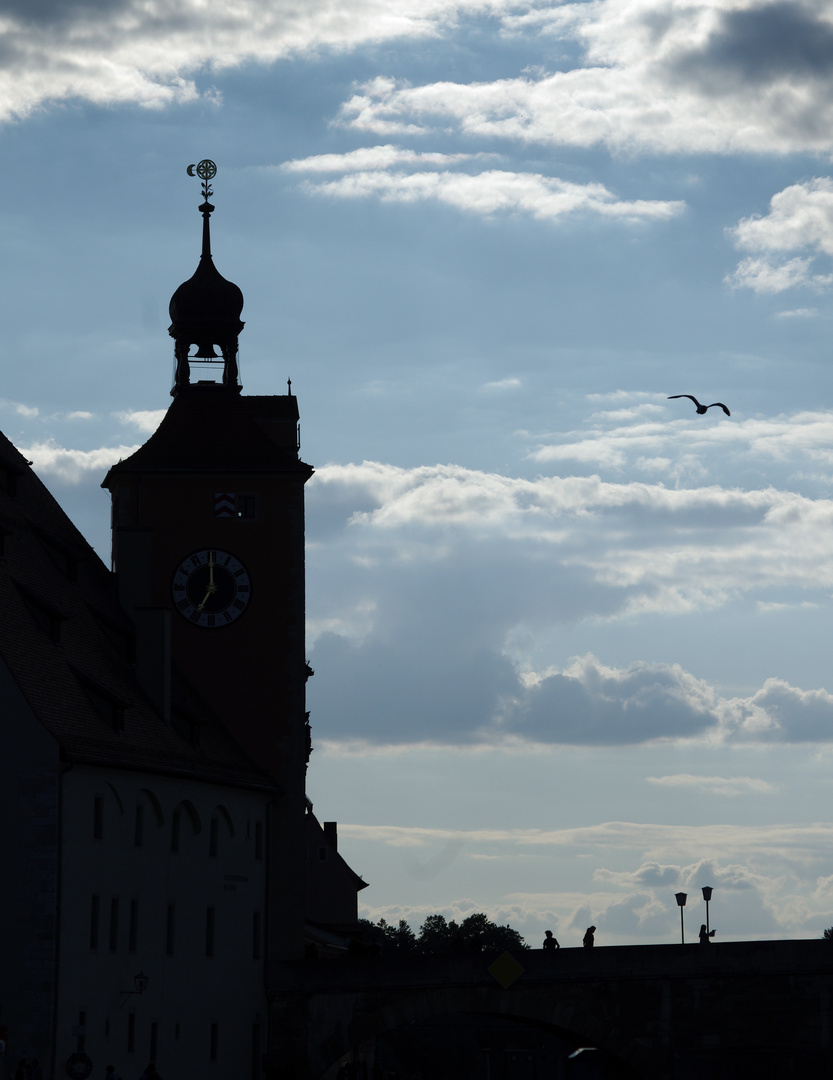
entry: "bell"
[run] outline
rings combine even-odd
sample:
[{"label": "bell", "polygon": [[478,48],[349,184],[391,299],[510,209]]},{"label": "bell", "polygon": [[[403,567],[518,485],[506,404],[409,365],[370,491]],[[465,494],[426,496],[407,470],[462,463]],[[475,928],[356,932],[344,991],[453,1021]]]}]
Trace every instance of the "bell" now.
[{"label": "bell", "polygon": [[219,359],[218,355],[214,350],[211,340],[198,342],[198,350],[194,358],[203,359]]}]

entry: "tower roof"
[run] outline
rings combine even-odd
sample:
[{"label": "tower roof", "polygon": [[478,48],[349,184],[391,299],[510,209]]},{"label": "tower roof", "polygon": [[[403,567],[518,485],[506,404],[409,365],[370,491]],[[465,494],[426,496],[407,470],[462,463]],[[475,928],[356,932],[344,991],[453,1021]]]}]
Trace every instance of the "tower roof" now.
[{"label": "tower roof", "polygon": [[222,384],[231,389],[238,389],[237,351],[239,334],[245,325],[240,318],[244,302],[242,292],[238,286],[224,278],[215,267],[211,254],[210,235],[210,214],[216,209],[207,199],[213,192],[208,183],[216,173],[216,165],[207,159],[195,166],[189,166],[189,175],[195,169],[203,181],[202,190],[204,200],[199,209],[203,216],[202,250],[199,264],[194,274],[176,289],[169,304],[170,321],[169,334],[174,338],[177,367],[173,395],[190,385],[189,353],[191,345],[198,346],[194,358],[209,362],[220,360],[213,346],[220,347],[223,365]]},{"label": "tower roof", "polygon": [[190,385],[188,393],[176,396],[155,433],[132,455],[112,466],[101,486],[108,488],[115,477],[129,473],[184,471],[265,472],[302,469],[312,473],[312,468],[298,459],[298,407],[295,395],[251,396],[229,393],[217,384],[200,382]]}]

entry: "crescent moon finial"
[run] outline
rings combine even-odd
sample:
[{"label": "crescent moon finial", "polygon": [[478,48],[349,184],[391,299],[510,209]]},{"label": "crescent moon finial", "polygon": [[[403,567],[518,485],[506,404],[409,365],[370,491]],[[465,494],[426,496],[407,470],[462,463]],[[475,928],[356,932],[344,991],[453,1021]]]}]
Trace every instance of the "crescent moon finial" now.
[{"label": "crescent moon finial", "polygon": [[195,173],[196,164],[190,164],[187,168],[187,174],[194,177]]}]

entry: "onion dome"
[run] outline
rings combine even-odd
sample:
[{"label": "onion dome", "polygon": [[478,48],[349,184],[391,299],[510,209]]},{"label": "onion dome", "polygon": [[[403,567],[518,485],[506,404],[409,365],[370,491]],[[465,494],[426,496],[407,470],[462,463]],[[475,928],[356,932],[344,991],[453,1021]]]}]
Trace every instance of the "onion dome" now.
[{"label": "onion dome", "polygon": [[196,167],[203,180],[203,193],[205,200],[199,208],[203,216],[202,252],[199,265],[193,276],[178,287],[172,296],[169,307],[171,322],[169,333],[175,343],[176,369],[173,395],[190,384],[189,354],[191,345],[197,345],[197,351],[192,358],[206,363],[221,362],[214,346],[219,347],[223,365],[223,385],[231,389],[238,389],[238,369],[237,364],[238,336],[244,325],[240,318],[244,300],[240,288],[223,277],[216,268],[211,257],[209,218],[215,207],[207,200],[212,191],[207,182],[217,170],[211,161],[203,161]]}]

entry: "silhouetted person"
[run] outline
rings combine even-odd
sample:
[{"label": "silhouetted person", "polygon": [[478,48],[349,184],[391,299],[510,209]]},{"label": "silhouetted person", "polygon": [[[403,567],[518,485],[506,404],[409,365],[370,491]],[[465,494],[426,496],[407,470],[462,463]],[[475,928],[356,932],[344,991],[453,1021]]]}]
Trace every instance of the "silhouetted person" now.
[{"label": "silhouetted person", "polygon": [[116,1069],[114,1065],[110,1064],[106,1066],[105,1076],[105,1080],[121,1080],[120,1076]]},{"label": "silhouetted person", "polygon": [[700,944],[709,944],[709,939],[715,935],[715,930],[707,931],[706,924],[701,924],[699,935],[699,940]]},{"label": "silhouetted person", "polygon": [[685,397],[690,399],[695,405],[698,416],[705,414],[707,410],[713,407],[721,407],[727,416],[731,415],[730,411],[722,402],[717,402],[707,405],[702,405],[693,395],[687,394],[680,395],[672,395],[668,397],[669,400],[681,398]]},{"label": "silhouetted person", "polygon": [[557,940],[553,935],[552,931],[547,930],[545,933],[545,939],[542,948],[545,950],[553,951],[560,948],[559,942]]},{"label": "silhouetted person", "polygon": [[148,1064],[140,1080],[162,1080],[156,1068],[155,1062],[151,1061]]},{"label": "silhouetted person", "polygon": [[594,935],[596,930],[596,926],[589,926],[585,934],[583,940],[583,946],[586,948],[592,948],[594,945]]}]

